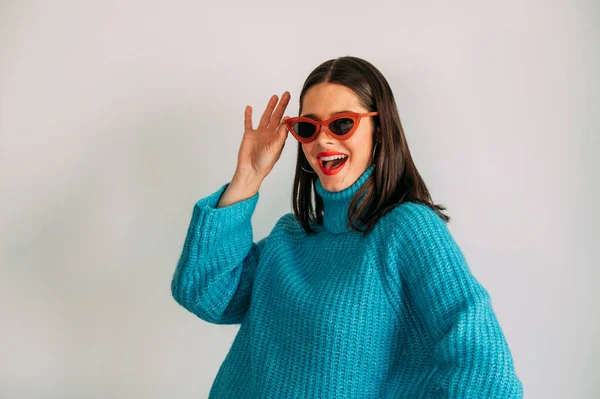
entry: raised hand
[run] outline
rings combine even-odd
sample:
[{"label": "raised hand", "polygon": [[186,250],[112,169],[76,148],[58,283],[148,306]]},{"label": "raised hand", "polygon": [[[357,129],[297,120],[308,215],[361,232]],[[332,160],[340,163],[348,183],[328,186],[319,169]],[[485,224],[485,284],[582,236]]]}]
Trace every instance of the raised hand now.
[{"label": "raised hand", "polygon": [[217,207],[224,207],[251,197],[256,194],[263,180],[270,172],[275,164],[279,159],[287,138],[288,132],[287,126],[283,123],[288,117],[281,119],[291,95],[286,91],[282,96],[277,109],[275,109],[278,99],[277,95],[272,96],[264,112],[257,128],[253,130],[252,123],[252,108],[248,105],[245,110],[245,129],[238,155],[236,171],[228,187],[219,200]]},{"label": "raised hand", "polygon": [[269,174],[275,164],[279,159],[283,149],[289,132],[286,125],[283,123],[288,117],[281,119],[290,99],[290,94],[287,90],[282,95],[278,105],[278,95],[273,95],[270,99],[256,129],[253,129],[252,118],[252,106],[246,106],[244,118],[244,125],[245,129],[239,151],[237,163],[236,173],[263,179]]}]

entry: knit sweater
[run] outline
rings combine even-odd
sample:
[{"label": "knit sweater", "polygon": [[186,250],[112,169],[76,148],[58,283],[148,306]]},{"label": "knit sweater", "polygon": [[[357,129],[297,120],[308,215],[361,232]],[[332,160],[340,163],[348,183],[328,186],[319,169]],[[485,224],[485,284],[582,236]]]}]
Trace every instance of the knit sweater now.
[{"label": "knit sweater", "polygon": [[172,295],[179,304],[206,322],[217,324],[240,324],[240,328],[212,384],[208,398],[304,398],[517,399],[523,396],[522,385],[515,372],[512,355],[491,303],[490,295],[472,274],[463,254],[442,219],[428,206],[411,202],[402,203],[378,220],[373,231],[365,237],[348,227],[347,210],[352,197],[375,169],[373,164],[349,187],[337,192],[326,191],[317,179],[316,189],[324,204],[324,217],[316,235],[307,235],[291,212],[280,217],[268,236],[254,243],[251,219],[260,194],[221,208],[215,207],[229,183],[195,203],[184,244],[171,284]]}]

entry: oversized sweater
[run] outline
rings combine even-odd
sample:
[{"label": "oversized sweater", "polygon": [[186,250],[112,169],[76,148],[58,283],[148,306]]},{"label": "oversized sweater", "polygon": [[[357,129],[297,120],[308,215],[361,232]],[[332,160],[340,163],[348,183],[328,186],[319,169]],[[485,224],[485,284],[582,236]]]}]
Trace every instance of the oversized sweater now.
[{"label": "oversized sweater", "polygon": [[326,191],[317,179],[316,189],[324,204],[324,217],[316,235],[307,235],[291,212],[280,217],[268,236],[254,243],[251,219],[260,194],[221,208],[215,207],[229,183],[195,203],[182,251],[171,283],[172,295],[179,304],[206,322],[217,324],[239,324],[240,328],[213,382],[208,398],[296,398],[517,399],[523,396],[522,385],[515,372],[512,355],[491,303],[490,295],[472,274],[464,256],[442,219],[428,206],[411,202],[401,204],[379,219],[371,233],[365,237],[348,227],[347,210],[352,197],[375,169],[373,164],[350,187],[338,192]]}]

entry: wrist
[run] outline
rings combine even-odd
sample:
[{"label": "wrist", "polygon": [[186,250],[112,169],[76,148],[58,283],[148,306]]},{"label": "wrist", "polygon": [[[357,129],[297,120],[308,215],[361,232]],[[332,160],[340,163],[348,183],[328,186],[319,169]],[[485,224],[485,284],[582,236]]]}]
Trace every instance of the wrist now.
[{"label": "wrist", "polygon": [[244,187],[250,187],[258,189],[262,183],[265,177],[258,175],[254,172],[243,170],[236,169],[233,177],[230,183]]}]

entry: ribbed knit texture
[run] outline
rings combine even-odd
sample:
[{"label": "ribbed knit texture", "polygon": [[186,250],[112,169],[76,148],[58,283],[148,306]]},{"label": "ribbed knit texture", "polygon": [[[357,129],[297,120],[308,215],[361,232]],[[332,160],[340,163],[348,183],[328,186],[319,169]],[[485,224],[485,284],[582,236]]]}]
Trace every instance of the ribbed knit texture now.
[{"label": "ribbed knit texture", "polygon": [[195,204],[182,252],[171,283],[172,293],[177,302],[203,320],[217,324],[240,324],[240,328],[215,378],[209,394],[209,398],[298,398],[515,399],[524,397],[522,385],[515,372],[512,356],[487,292],[471,273],[464,256],[441,218],[429,206],[413,203],[404,203],[382,217],[367,238],[347,226],[347,210],[352,197],[374,170],[372,165],[349,187],[339,192],[327,192],[317,180],[317,190],[324,202],[324,222],[315,236],[307,236],[291,212],[282,216],[267,237],[253,243],[251,219],[260,194],[223,208],[215,208],[228,183]]}]

